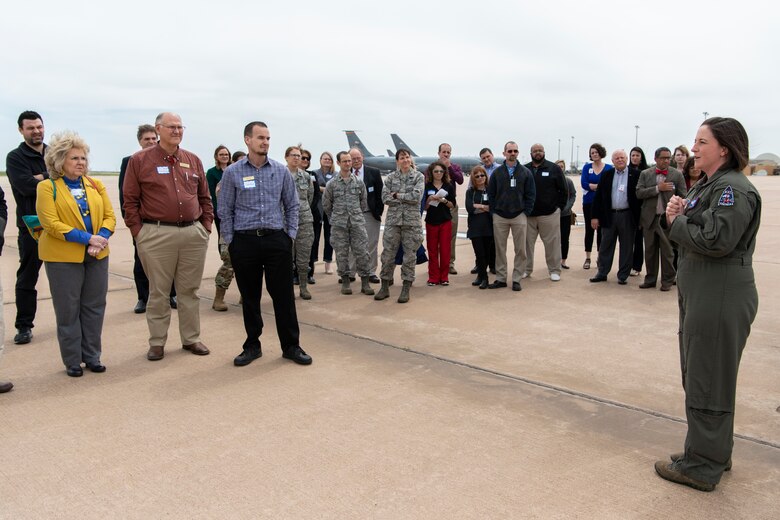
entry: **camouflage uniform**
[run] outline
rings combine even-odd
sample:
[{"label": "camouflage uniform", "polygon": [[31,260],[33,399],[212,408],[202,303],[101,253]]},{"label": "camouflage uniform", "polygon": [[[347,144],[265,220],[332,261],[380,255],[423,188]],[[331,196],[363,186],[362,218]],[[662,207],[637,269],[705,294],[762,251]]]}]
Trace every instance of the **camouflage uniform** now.
[{"label": "camouflage uniform", "polygon": [[314,197],[314,186],[310,175],[306,172],[300,169],[293,176],[299,198],[300,205],[298,231],[294,243],[294,260],[300,277],[306,277],[309,269],[309,259],[314,239],[313,222],[313,215],[311,211],[311,204]]},{"label": "camouflage uniform", "polygon": [[[385,220],[380,278],[389,281],[393,279],[395,264],[394,259],[400,245],[403,245],[404,255],[401,271],[402,280],[412,282],[415,278],[416,253],[423,241],[422,222],[420,210],[422,196],[424,189],[424,175],[415,169],[410,172],[404,173],[394,171],[386,177],[381,199],[388,207]],[[397,198],[392,197],[393,192],[397,192]]]},{"label": "camouflage uniform", "polygon": [[323,208],[330,222],[331,228],[330,242],[336,253],[337,269],[338,275],[343,278],[355,274],[349,272],[349,254],[351,250],[355,257],[358,274],[361,278],[369,276],[368,236],[365,227],[364,212],[368,211],[367,198],[367,191],[363,182],[351,172],[346,180],[339,175],[327,183],[323,198]]},{"label": "camouflage uniform", "polygon": [[230,256],[228,250],[228,248],[224,241],[224,239],[220,236],[218,243],[218,249],[223,262],[219,269],[217,274],[215,277],[215,287],[228,290],[231,283],[234,277],[234,273]]}]

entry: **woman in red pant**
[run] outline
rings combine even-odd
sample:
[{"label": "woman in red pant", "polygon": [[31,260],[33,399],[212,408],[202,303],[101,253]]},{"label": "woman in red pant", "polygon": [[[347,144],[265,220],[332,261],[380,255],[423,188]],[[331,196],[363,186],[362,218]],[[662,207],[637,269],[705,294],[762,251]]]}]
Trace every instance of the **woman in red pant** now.
[{"label": "woman in red pant", "polygon": [[426,182],[424,192],[424,201],[427,244],[429,259],[429,268],[428,285],[449,285],[448,275],[451,252],[451,241],[452,219],[450,209],[455,206],[455,192],[450,180],[447,167],[443,163],[436,161],[429,166],[426,173]]}]

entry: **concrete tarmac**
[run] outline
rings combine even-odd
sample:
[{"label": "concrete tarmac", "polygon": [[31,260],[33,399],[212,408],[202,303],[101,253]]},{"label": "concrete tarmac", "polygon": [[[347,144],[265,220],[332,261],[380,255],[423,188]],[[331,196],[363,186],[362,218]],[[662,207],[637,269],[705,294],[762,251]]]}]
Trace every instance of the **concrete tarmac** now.
[{"label": "concrete tarmac", "polygon": [[[133,314],[132,239],[121,219],[111,243],[109,294],[103,338],[106,373],[67,378],[59,354],[48,282],[42,268],[33,343],[14,346],[14,282],[18,259],[14,221],[11,217],[0,265],[3,286],[6,352],[0,363],[0,379],[14,381],[14,391],[0,396],[0,519],[81,518],[404,518],[724,518],[767,519],[780,517],[780,337],[779,312],[780,178],[752,177],[763,197],[763,216],[754,263],[760,300],[759,311],[742,360],[737,397],[734,467],[711,494],[663,481],[655,474],[652,463],[682,449],[686,429],[678,355],[676,291],[638,290],[642,277],[630,277],[628,286],[617,285],[614,269],[607,283],[589,284],[596,269],[583,270],[583,225],[572,229],[569,265],[557,284],[547,278],[542,241],[537,242],[534,273],[519,292],[472,288],[473,251],[469,240],[457,242],[457,270],[449,287],[425,287],[427,265],[418,266],[410,303],[398,305],[399,275],[388,300],[377,302],[365,295],[341,296],[336,280],[317,264],[311,301],[296,300],[303,347],[315,360],[306,368],[282,359],[268,296],[264,295],[263,357],[244,368],[232,366],[245,336],[235,283],[228,292],[229,312],[211,311],[215,275],[220,263],[213,234],[200,293],[202,341],[212,350],[208,357],[193,356],[181,349],[175,310],[164,360],[146,361],[148,333],[144,316]],[[108,187],[118,213],[117,177],[100,177]],[[3,176],[0,182],[15,216],[11,187]],[[465,207],[461,203],[461,231],[466,230]]]}]

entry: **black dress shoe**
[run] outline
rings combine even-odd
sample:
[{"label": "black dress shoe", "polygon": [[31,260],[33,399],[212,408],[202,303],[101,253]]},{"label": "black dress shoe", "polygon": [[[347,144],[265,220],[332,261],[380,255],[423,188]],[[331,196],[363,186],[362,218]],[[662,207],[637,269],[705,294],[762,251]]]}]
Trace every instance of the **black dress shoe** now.
[{"label": "black dress shoe", "polygon": [[316,281],[314,277],[310,275],[307,278],[307,280],[308,284],[312,285],[316,284]]},{"label": "black dress shoe", "polygon": [[517,292],[521,291],[521,286],[519,282],[513,282],[512,285],[512,291],[516,291]]},{"label": "black dress shoe", "polygon": [[95,363],[92,364],[88,363],[87,362],[87,367],[91,372],[96,373],[102,373],[106,371],[106,367],[99,362]]},{"label": "black dress shoe", "polygon": [[176,296],[172,296],[169,300],[169,304],[171,309],[177,309],[177,298]]},{"label": "black dress shoe", "polygon": [[503,288],[507,287],[507,286],[506,282],[504,282],[496,280],[488,285],[488,289],[492,289]]},{"label": "black dress shoe", "polygon": [[472,274],[477,274],[478,270],[476,266],[472,268],[470,272]]},{"label": "black dress shoe", "polygon": [[655,288],[656,287],[656,283],[648,283],[646,282],[639,285],[640,290],[641,289]]},{"label": "black dress shoe", "polygon": [[598,275],[589,279],[590,282],[593,283],[605,282],[607,281],[607,277],[602,275]]},{"label": "black dress shoe", "polygon": [[477,286],[481,285],[483,279],[482,278],[478,276],[471,284],[473,286]]},{"label": "black dress shoe", "polygon": [[0,382],[0,393],[6,393],[10,391],[13,387],[13,383],[9,382]]},{"label": "black dress shoe", "polygon": [[298,364],[304,365],[308,365],[312,363],[312,359],[309,355],[305,353],[301,347],[295,347],[283,353],[283,357],[291,360]]},{"label": "black dress shoe", "polygon": [[30,328],[21,328],[17,330],[17,334],[14,337],[14,344],[25,344],[30,343],[33,336]]},{"label": "black dress shoe", "polygon": [[68,376],[73,377],[81,377],[83,374],[83,370],[81,366],[71,366],[66,368],[66,372]]},{"label": "black dress shoe", "polygon": [[490,274],[496,274],[496,270],[494,266],[493,268],[490,269]]},{"label": "black dress shoe", "polygon": [[376,275],[370,275],[369,280],[370,283],[378,284],[382,282],[381,281]]},{"label": "black dress shoe", "polygon": [[618,284],[621,285],[627,285],[627,280],[618,280]]},{"label": "black dress shoe", "polygon": [[136,314],[141,314],[146,312],[147,304],[145,301],[139,299],[134,308],[133,311]]},{"label": "black dress shoe", "polygon": [[488,280],[487,278],[486,278],[482,280],[480,286],[479,284],[479,289],[486,289],[489,287]]},{"label": "black dress shoe", "polygon": [[234,366],[245,366],[249,364],[256,359],[262,357],[262,352],[260,349],[256,350],[250,349],[244,349],[241,354],[234,358]]}]

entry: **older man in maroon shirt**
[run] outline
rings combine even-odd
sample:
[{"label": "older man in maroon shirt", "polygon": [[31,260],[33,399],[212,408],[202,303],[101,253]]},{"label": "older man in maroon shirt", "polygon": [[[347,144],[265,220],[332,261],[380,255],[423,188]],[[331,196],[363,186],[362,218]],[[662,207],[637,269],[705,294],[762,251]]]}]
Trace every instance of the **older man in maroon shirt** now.
[{"label": "older man in maroon shirt", "polygon": [[150,333],[148,359],[153,361],[163,359],[171,312],[167,299],[171,284],[175,281],[178,297],[179,329],[183,348],[197,355],[209,355],[209,350],[200,340],[199,299],[197,292],[201,283],[209,237],[213,220],[213,209],[202,163],[196,155],[179,147],[185,127],[177,114],[162,113],[156,117],[155,127],[160,139],[158,144],[134,154],[129,161],[123,187],[125,222],[135,239],[139,256],[150,281],[150,291],[146,317]]}]

